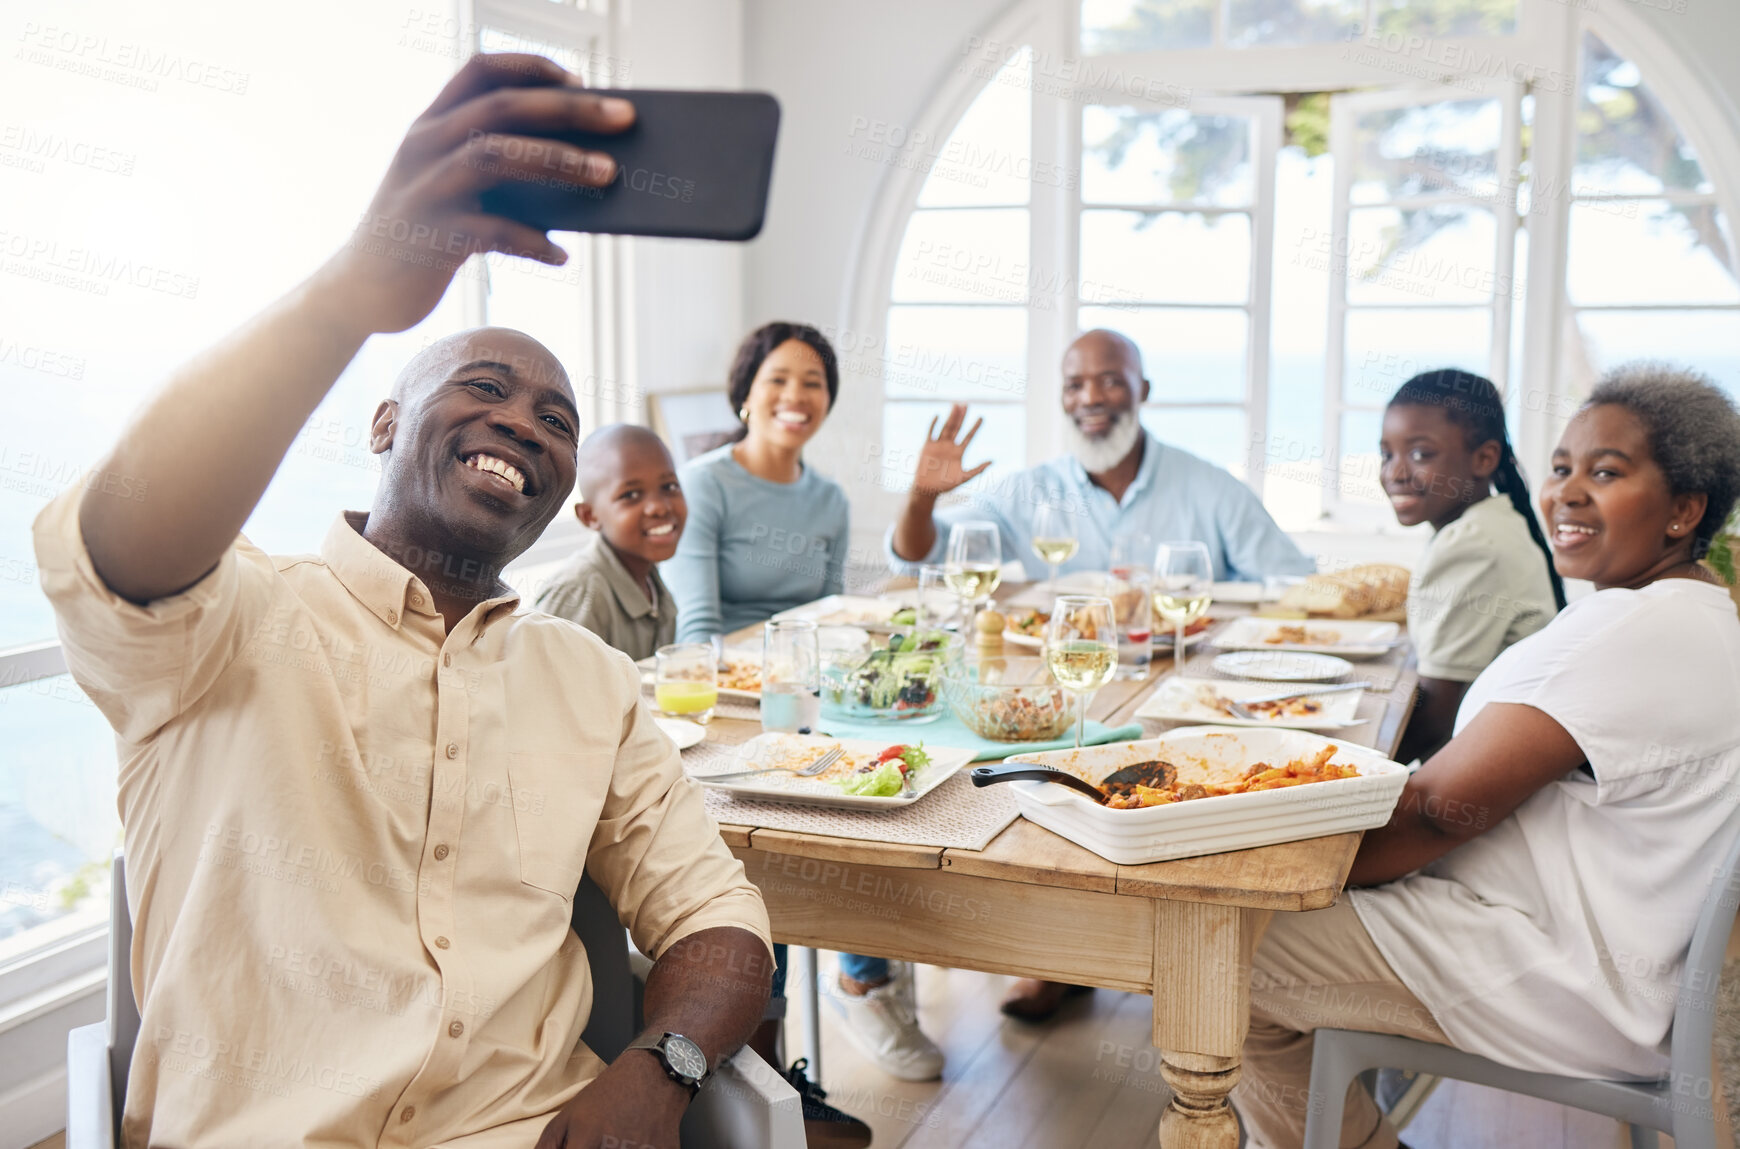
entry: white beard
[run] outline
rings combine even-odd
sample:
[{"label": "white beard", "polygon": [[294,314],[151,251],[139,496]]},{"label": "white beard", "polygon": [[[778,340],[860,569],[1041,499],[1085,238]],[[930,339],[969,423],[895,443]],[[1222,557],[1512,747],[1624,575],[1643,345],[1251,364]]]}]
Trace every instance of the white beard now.
[{"label": "white beard", "polygon": [[1115,418],[1112,425],[1101,437],[1090,437],[1083,433],[1072,419],[1066,416],[1064,423],[1065,440],[1070,452],[1089,474],[1099,474],[1111,470],[1131,452],[1142,432],[1142,426],[1133,411],[1124,411]]}]

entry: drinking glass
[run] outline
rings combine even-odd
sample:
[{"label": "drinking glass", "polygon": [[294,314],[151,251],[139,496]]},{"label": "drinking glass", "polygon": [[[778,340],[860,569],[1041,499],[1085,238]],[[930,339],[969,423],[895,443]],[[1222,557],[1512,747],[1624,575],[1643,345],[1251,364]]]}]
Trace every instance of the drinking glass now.
[{"label": "drinking glass", "polygon": [[1114,537],[1109,568],[1113,574],[1123,577],[1123,572],[1133,567],[1151,571],[1151,564],[1155,551],[1154,541],[1148,532],[1140,530],[1129,530]]},{"label": "drinking glass", "polygon": [[943,630],[954,620],[958,610],[958,603],[946,577],[946,567],[941,564],[926,564],[920,567],[918,576],[915,632],[920,633]]},{"label": "drinking glass", "polygon": [[945,578],[950,589],[968,605],[966,633],[971,636],[979,602],[988,602],[1000,583],[1002,558],[1001,538],[996,524],[982,521],[967,521],[954,524],[950,529],[945,566]]},{"label": "drinking glass", "polygon": [[1047,629],[1045,659],[1048,669],[1062,688],[1077,695],[1077,721],[1075,725],[1075,748],[1081,748],[1087,697],[1111,680],[1118,663],[1118,643],[1114,607],[1109,597],[1091,595],[1061,595],[1056,600]]},{"label": "drinking glass", "polygon": [[764,732],[812,733],[818,724],[821,681],[818,627],[813,620],[771,620],[764,628],[760,715]]},{"label": "drinking glass", "polygon": [[711,643],[684,643],[662,646],[655,653],[655,709],[661,714],[686,719],[705,725],[711,718],[717,702],[717,663]]},{"label": "drinking glass", "polygon": [[1032,520],[1032,547],[1037,556],[1048,565],[1050,573],[1048,589],[1056,591],[1059,567],[1073,557],[1079,549],[1079,541],[1072,517],[1065,514],[1061,508],[1049,502],[1041,502],[1035,508]]},{"label": "drinking glass", "polygon": [[1187,626],[1206,613],[1212,600],[1213,572],[1212,562],[1206,545],[1193,541],[1169,541],[1159,545],[1156,552],[1153,579],[1153,599],[1155,610],[1161,619],[1175,627],[1174,668],[1182,674],[1186,655],[1185,634]]},{"label": "drinking glass", "polygon": [[1119,567],[1106,577],[1105,595],[1113,603],[1119,650],[1116,678],[1142,680],[1147,678],[1153,654],[1152,639],[1153,616],[1151,602],[1153,583],[1152,572],[1145,565]]}]

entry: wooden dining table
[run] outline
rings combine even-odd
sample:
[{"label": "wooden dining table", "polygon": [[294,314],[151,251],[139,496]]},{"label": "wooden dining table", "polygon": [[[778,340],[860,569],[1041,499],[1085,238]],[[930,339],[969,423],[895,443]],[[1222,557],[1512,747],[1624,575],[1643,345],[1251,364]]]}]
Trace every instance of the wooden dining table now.
[{"label": "wooden dining table", "polygon": [[[1162,1149],[1236,1149],[1239,1131],[1227,1097],[1239,1080],[1242,1047],[1250,1022],[1249,984],[1252,953],[1270,914],[1326,908],[1338,900],[1362,834],[1349,833],[1145,865],[1119,865],[1019,817],[979,850],[918,846],[725,824],[720,832],[765,898],[775,940],[792,944],[1148,994],[1153,998],[1153,1043],[1162,1055],[1161,1073],[1175,1095],[1161,1117],[1158,1135]],[[1405,642],[1380,659],[1356,663],[1356,674],[1374,685],[1362,695],[1357,716],[1369,720],[1336,736],[1394,757],[1413,705],[1418,680],[1411,649]],[[1136,721],[1135,712],[1174,667],[1172,658],[1158,651],[1146,681],[1115,680],[1093,696],[1089,717],[1114,726]],[[709,742],[737,744],[761,732],[756,721],[719,717],[707,728]],[[1208,676],[1213,629],[1204,643],[1185,650],[1186,674]],[[728,637],[733,646],[757,645],[759,626]],[[1179,724],[1142,719],[1145,738]],[[1252,608],[1219,605],[1211,613],[1220,620]]]}]

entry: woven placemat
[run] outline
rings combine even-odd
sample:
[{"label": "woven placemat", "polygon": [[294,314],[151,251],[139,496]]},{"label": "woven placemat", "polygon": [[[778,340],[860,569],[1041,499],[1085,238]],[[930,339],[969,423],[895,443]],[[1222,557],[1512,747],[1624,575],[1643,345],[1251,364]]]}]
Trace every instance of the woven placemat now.
[{"label": "woven placemat", "polygon": [[[981,850],[1019,815],[1012,798],[1004,787],[975,788],[963,768],[918,801],[904,808],[871,811],[833,808],[739,798],[714,789],[704,790],[707,811],[717,822],[820,835],[914,845]],[[742,766],[736,747],[706,742],[682,752],[683,766],[692,775],[725,772]]]}]

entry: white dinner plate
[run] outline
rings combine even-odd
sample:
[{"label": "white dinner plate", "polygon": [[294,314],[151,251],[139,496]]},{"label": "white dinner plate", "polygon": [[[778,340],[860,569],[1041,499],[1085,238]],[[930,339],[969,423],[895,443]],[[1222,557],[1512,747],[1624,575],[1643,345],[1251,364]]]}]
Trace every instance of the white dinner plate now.
[{"label": "white dinner plate", "polygon": [[898,628],[890,619],[901,604],[882,598],[836,594],[777,613],[771,617],[776,620],[798,619],[814,621],[820,626],[854,627],[885,632]]},{"label": "white dinner plate", "polygon": [[931,761],[913,780],[914,796],[869,797],[845,794],[835,781],[826,777],[806,779],[787,774],[767,774],[733,783],[709,782],[709,775],[732,773],[787,762],[799,767],[837,745],[845,747],[847,772],[859,762],[873,761],[887,746],[913,743],[894,738],[884,741],[837,739],[821,736],[774,733],[764,733],[740,745],[734,755],[711,763],[706,773],[692,772],[688,775],[701,785],[747,799],[858,809],[893,809],[910,805],[924,797],[973,758],[975,749],[925,745]]},{"label": "white dinner plate", "polygon": [[705,731],[703,727],[693,722],[655,714],[653,721],[658,728],[671,738],[679,750],[685,750],[705,740]]},{"label": "white dinner plate", "polygon": [[[1245,616],[1233,620],[1218,633],[1215,644],[1222,649],[1260,651],[1292,651],[1329,654],[1358,659],[1378,657],[1389,652],[1399,640],[1400,629],[1397,623],[1331,619],[1290,620]],[[1305,641],[1274,641],[1284,627],[1303,629]]]},{"label": "white dinner plate", "polygon": [[1213,668],[1221,673],[1240,677],[1277,681],[1326,681],[1344,676],[1353,670],[1352,664],[1343,659],[1328,655],[1271,649],[1266,650],[1242,651],[1220,655],[1213,660]]},{"label": "white dinner plate", "polygon": [[1268,717],[1251,720],[1237,718],[1217,705],[1216,699],[1240,700],[1279,692],[1266,682],[1182,677],[1173,675],[1163,679],[1155,691],[1135,712],[1136,717],[1166,721],[1213,722],[1221,725],[1329,730],[1362,724],[1365,720],[1354,718],[1362,693],[1352,691],[1330,694],[1315,698],[1322,708],[1313,715]]}]

